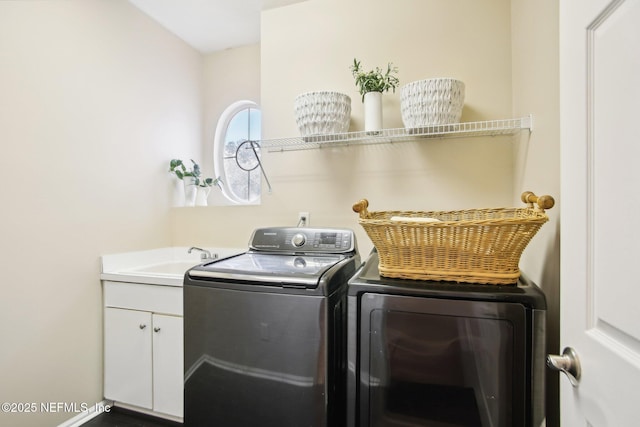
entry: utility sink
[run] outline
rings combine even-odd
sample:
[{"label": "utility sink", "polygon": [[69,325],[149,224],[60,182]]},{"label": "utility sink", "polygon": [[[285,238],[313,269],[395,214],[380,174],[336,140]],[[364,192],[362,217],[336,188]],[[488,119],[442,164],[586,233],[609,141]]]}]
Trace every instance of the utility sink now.
[{"label": "utility sink", "polygon": [[[101,256],[102,267],[101,280],[109,281],[174,286],[182,286],[184,276],[187,270],[204,262],[200,257],[199,251],[193,251],[189,253],[189,247],[167,247],[141,251]],[[223,258],[245,252],[247,248],[225,247],[207,247],[206,251],[219,258]]]},{"label": "utility sink", "polygon": [[145,266],[140,268],[132,269],[131,272],[134,273],[143,273],[157,275],[176,275],[183,276],[187,270],[199,264],[199,262],[189,261],[170,261],[157,264]]}]

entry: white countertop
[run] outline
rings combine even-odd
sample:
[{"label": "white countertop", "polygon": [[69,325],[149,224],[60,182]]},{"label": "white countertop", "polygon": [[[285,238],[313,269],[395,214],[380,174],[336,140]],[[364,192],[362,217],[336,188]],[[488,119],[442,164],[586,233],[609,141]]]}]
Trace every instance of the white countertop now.
[{"label": "white countertop", "polygon": [[[185,272],[190,268],[201,263],[200,251],[193,251],[190,255],[188,251],[189,247],[168,247],[141,251],[102,255],[100,280],[172,286],[182,286]],[[220,258],[246,252],[247,248],[211,247],[203,247]]]}]

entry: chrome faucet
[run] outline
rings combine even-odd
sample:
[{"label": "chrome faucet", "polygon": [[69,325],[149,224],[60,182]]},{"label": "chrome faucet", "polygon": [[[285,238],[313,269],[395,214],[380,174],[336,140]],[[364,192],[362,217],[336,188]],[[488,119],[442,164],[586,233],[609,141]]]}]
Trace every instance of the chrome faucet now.
[{"label": "chrome faucet", "polygon": [[197,247],[191,247],[188,251],[189,254],[191,254],[193,250],[201,251],[200,256],[200,257],[202,261],[210,260],[214,260],[218,258],[218,257],[217,253],[212,255],[210,251]]}]

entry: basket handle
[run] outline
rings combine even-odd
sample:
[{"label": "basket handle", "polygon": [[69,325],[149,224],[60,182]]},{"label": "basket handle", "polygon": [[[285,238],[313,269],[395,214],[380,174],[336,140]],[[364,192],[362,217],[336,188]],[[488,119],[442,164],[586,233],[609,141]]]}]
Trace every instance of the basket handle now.
[{"label": "basket handle", "polygon": [[553,197],[549,195],[545,195],[538,197],[533,192],[529,191],[522,192],[521,198],[522,202],[527,203],[532,209],[534,203],[537,203],[538,207],[537,209],[543,212],[546,209],[551,209],[555,205],[555,201]]},{"label": "basket handle", "polygon": [[355,212],[360,214],[360,218],[365,218],[368,216],[368,212],[367,208],[369,204],[368,200],[366,199],[361,199],[361,200],[354,204],[352,208],[354,212]]}]

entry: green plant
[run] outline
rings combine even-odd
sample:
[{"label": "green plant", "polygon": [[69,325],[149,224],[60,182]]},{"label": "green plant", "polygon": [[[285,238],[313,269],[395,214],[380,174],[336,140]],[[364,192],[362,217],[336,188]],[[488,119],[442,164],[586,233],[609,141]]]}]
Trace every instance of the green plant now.
[{"label": "green plant", "polygon": [[181,159],[172,159],[170,162],[170,168],[169,172],[175,174],[178,179],[182,180],[186,177],[194,177],[194,185],[202,187],[219,186],[221,185],[221,181],[219,177],[215,179],[211,178],[201,178],[201,170],[199,165],[194,160],[190,159],[192,165],[189,169]]},{"label": "green plant", "polygon": [[386,73],[381,68],[377,67],[373,70],[366,72],[362,71],[361,66],[361,62],[354,58],[354,61],[350,68],[355,79],[355,83],[358,88],[364,102],[364,95],[369,92],[384,92],[392,89],[394,93],[396,88],[399,84],[399,79],[394,75],[398,73],[397,67],[394,67],[392,63],[388,63]]}]

